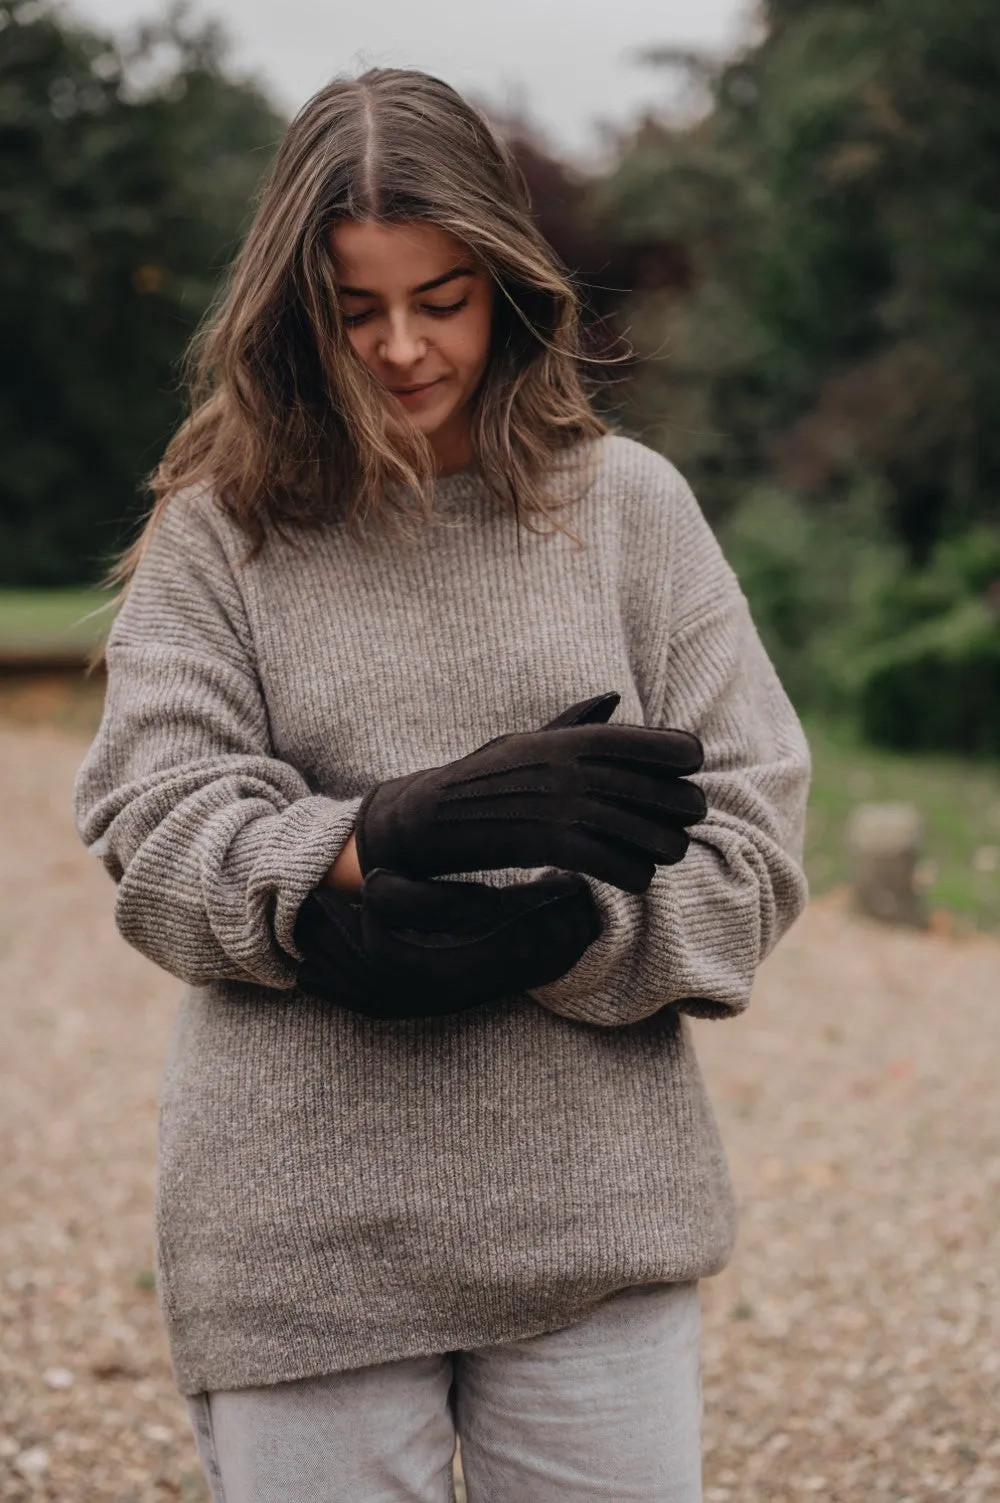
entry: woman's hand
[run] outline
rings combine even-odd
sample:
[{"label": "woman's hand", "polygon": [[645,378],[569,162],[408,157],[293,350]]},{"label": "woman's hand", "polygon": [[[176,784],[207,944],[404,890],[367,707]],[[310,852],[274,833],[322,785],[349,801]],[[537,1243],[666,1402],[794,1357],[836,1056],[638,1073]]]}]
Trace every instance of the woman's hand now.
[{"label": "woman's hand", "polygon": [[606,723],[618,703],[618,695],[606,694],[573,706],[538,731],[504,734],[453,763],[390,779],[369,791],[357,813],[357,858],[363,875],[381,866],[417,878],[490,869],[551,866],[591,876],[633,893],[643,892],[651,883],[656,865],[680,862],[688,848],[687,827],[706,817],[704,792],[687,776],[700,770],[704,758],[698,737],[685,731]]},{"label": "woman's hand", "polygon": [[422,881],[378,869],[366,878],[360,904],[325,883],[308,895],[299,912],[294,940],[303,958],[298,975],[298,986],[310,995],[374,1019],[412,1019],[453,1014],[548,984],[571,970],[601,932],[601,919],[585,878],[564,871],[501,890],[474,882]]}]

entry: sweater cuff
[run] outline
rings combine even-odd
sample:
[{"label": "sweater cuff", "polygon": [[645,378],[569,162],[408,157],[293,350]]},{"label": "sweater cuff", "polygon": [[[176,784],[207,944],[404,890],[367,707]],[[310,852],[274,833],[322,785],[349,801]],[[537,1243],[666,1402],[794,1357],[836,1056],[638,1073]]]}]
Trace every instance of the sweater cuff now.
[{"label": "sweater cuff", "polygon": [[[585,875],[594,898],[601,926],[601,933],[588,947],[576,965],[555,981],[531,990],[530,995],[552,1011],[601,1026],[616,1026],[621,1023],[620,1008],[607,994],[608,984],[626,966],[635,931],[635,910],[641,906],[642,899]],[[531,868],[505,868],[463,874],[459,880],[482,882],[487,886],[506,887],[551,877],[561,870],[552,866]]]},{"label": "sweater cuff", "polygon": [[274,924],[277,943],[298,962],[304,959],[294,944],[293,933],[299,909],[309,891],[320,883],[347,843],[354,830],[361,797],[345,802],[319,796],[313,796],[293,804],[288,811],[289,843],[278,889]]},{"label": "sweater cuff", "polygon": [[617,985],[611,986],[612,981],[620,982],[630,967],[636,927],[636,910],[643,900],[588,876],[586,880],[594,897],[602,930],[571,970],[547,985],[533,989],[531,994],[542,1005],[559,1014],[600,1027],[617,1027],[624,1022]]},{"label": "sweater cuff", "polygon": [[297,912],[308,893],[321,882],[352,834],[361,798],[340,801],[314,794],[290,803],[277,817],[248,823],[237,838],[237,844],[246,844],[243,852],[233,851],[234,863],[247,871],[247,910],[269,924],[272,931],[278,969],[282,974],[271,979],[271,984],[293,986],[299,962],[303,959],[293,940]]}]

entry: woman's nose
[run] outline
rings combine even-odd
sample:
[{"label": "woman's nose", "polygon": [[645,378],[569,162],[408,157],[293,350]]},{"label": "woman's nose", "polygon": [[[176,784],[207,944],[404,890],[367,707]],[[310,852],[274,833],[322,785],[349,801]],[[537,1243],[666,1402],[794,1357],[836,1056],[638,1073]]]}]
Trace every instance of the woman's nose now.
[{"label": "woman's nose", "polygon": [[410,366],[420,360],[426,352],[426,340],[416,331],[407,317],[390,318],[388,329],[378,351],[380,357],[385,363],[397,366]]}]

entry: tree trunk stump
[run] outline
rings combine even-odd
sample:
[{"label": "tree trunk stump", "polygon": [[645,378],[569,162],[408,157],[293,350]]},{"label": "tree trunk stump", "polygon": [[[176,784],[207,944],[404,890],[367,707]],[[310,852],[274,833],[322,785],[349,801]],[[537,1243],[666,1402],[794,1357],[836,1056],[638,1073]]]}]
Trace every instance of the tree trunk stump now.
[{"label": "tree trunk stump", "polygon": [[854,911],[883,922],[919,928],[927,927],[927,915],[923,899],[916,883],[916,869],[923,843],[923,821],[916,807],[908,803],[861,804],[854,810],[850,820],[848,835],[852,872]]}]

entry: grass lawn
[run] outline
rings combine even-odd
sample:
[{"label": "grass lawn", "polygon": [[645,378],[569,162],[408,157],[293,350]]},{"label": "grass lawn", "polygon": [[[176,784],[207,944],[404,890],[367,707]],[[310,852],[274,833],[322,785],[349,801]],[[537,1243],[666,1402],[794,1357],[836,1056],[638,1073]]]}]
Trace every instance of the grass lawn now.
[{"label": "grass lawn", "polygon": [[817,894],[849,879],[845,841],[849,813],[861,802],[910,801],[920,810],[925,823],[925,896],[929,910],[941,909],[961,914],[978,927],[1000,932],[1000,764],[983,760],[973,762],[949,755],[902,755],[859,745],[847,730],[837,725],[812,721],[805,723],[813,754],[813,778],[806,847],[806,863],[813,892]]},{"label": "grass lawn", "polygon": [[92,619],[83,619],[110,599],[107,593],[94,589],[72,589],[68,590],[0,590],[0,654],[27,656],[56,652],[87,651],[107,633],[113,612],[105,611]]}]

